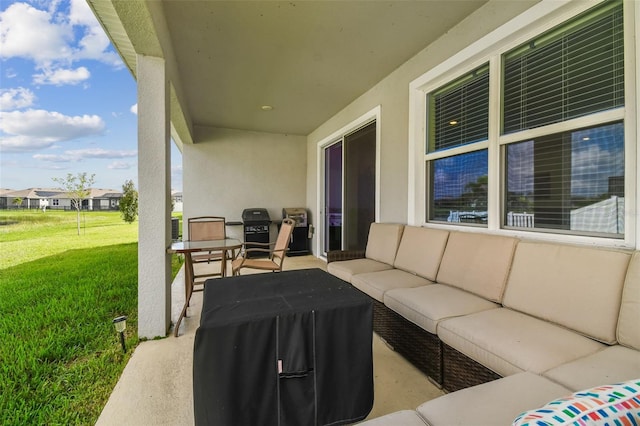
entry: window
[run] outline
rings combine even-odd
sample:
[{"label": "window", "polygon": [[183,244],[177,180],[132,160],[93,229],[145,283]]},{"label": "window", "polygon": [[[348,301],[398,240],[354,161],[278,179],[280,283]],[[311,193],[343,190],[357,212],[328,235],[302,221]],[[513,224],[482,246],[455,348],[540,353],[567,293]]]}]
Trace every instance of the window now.
[{"label": "window", "polygon": [[[523,134],[523,139],[504,145],[505,173],[504,226],[559,231],[572,234],[599,235],[620,238],[624,237],[624,122],[602,123],[602,113],[624,107],[624,88],[622,2],[607,2],[600,6],[512,50],[503,55],[503,134]],[[551,125],[564,122],[569,129],[558,134]],[[529,137],[527,130],[539,128],[535,137]]]},{"label": "window", "polygon": [[624,96],[623,71],[624,71],[622,6],[621,2],[608,2],[603,6],[576,18],[570,22],[514,49],[503,56],[504,66],[503,133],[509,133],[551,124],[623,106]]},{"label": "window", "polygon": [[[628,6],[620,0],[601,1],[596,7],[575,6],[582,11],[556,27],[545,26],[548,20],[537,17],[531,22],[546,27],[525,42],[513,45],[508,37],[490,46],[478,44],[478,55],[463,59],[456,57],[451,63],[486,63],[465,72],[461,76],[442,83],[445,72],[429,73],[411,85],[426,97],[424,130],[417,130],[421,123],[417,120],[414,129],[424,133],[425,221],[486,226],[493,230],[504,229],[618,239],[625,239],[625,192],[629,161],[625,161],[625,113],[625,72],[623,8]],[[564,13],[550,7],[549,15]]]},{"label": "window", "polygon": [[[430,177],[429,220],[453,222],[486,224],[487,214],[487,192],[488,158],[487,150],[480,143],[488,140],[489,65],[487,64],[434,91],[428,95],[427,121],[429,129],[427,140],[427,167]],[[446,151],[458,147],[462,147],[463,153]]]},{"label": "window", "polygon": [[52,201],[52,205],[55,206],[59,206],[59,199],[53,199]]},{"label": "window", "polygon": [[573,234],[610,234],[621,237],[624,231],[624,125],[620,122],[613,124],[543,136],[530,140],[506,145],[506,195],[507,226],[569,231]]},{"label": "window", "polygon": [[486,224],[487,218],[487,186],[488,150],[481,150],[434,160],[429,163],[430,179],[433,184],[430,209],[430,220],[439,221]]},{"label": "window", "polygon": [[488,111],[489,89],[489,67],[486,65],[437,90],[428,96],[429,108],[429,122],[428,152],[433,152],[488,139]]}]

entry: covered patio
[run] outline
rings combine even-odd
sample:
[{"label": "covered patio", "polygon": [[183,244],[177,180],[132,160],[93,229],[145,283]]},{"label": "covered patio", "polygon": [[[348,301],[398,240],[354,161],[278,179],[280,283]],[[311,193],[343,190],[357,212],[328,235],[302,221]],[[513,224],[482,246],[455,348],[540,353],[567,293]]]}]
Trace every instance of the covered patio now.
[{"label": "covered patio", "polygon": [[[285,268],[325,267],[329,250],[363,248],[372,221],[609,249],[638,250],[640,238],[640,147],[637,139],[639,70],[637,66],[640,8],[634,1],[479,0],[459,1],[293,1],[87,0],[138,84],[139,226],[138,333],[141,338],[165,337],[171,328],[182,292],[170,275],[171,209],[170,145],[175,142],[183,158],[183,213],[185,218],[214,214],[238,223],[245,208],[265,208],[272,217],[271,240],[275,236],[282,209],[298,207],[308,210],[310,256],[285,263]],[[182,337],[142,342],[99,421],[103,424],[146,422],[150,418],[166,424],[191,424],[190,359],[199,301],[197,295]],[[436,392],[422,375],[393,363],[377,365],[375,416],[415,406]],[[374,350],[379,358],[396,356],[377,340]],[[227,226],[227,236],[243,240],[242,226]],[[593,30],[601,17],[607,29]],[[553,80],[559,93],[547,96]],[[604,58],[601,67],[592,66],[597,57]],[[396,392],[405,401],[394,406]],[[535,62],[551,56],[556,63]],[[586,43],[590,30],[595,44]]]},{"label": "covered patio", "polygon": [[[102,412],[96,424],[105,426],[112,425],[194,425],[192,365],[195,333],[198,326],[202,304],[202,291],[193,295],[188,317],[181,324],[180,336],[143,342],[139,344]],[[435,398],[443,393],[423,374],[406,360],[386,346],[380,338],[374,338],[374,355],[375,401],[369,419],[403,409],[411,409],[428,399]],[[178,318],[184,299],[184,268],[176,277],[172,285],[172,322]],[[326,269],[325,262],[312,256],[303,256],[286,259],[284,270],[315,268]]]}]

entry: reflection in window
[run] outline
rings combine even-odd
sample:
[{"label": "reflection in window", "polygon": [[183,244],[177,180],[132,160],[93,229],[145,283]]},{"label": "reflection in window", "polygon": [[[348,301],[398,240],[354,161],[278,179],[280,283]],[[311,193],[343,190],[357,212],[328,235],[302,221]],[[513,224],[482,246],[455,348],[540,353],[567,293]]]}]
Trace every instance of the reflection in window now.
[{"label": "reflection in window", "polygon": [[428,162],[431,186],[430,197],[429,220],[438,221],[487,224],[487,187],[488,165],[488,151],[485,149],[464,154],[433,160]]},{"label": "reflection in window", "polygon": [[506,146],[506,181],[507,193],[505,211],[505,225],[514,227],[570,230],[578,234],[610,234],[622,238],[624,234],[624,125],[620,122],[602,126],[560,133],[512,144]]}]

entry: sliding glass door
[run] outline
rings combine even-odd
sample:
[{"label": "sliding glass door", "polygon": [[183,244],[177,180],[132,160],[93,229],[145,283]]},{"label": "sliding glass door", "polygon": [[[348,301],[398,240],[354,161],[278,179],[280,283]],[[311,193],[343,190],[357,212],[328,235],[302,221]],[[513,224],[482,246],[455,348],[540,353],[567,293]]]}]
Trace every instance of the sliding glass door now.
[{"label": "sliding glass door", "polygon": [[324,252],[341,249],[356,250],[365,248],[370,224],[375,220],[376,145],[376,123],[372,122],[357,130],[347,134],[333,144],[325,147],[324,152],[324,242]]}]

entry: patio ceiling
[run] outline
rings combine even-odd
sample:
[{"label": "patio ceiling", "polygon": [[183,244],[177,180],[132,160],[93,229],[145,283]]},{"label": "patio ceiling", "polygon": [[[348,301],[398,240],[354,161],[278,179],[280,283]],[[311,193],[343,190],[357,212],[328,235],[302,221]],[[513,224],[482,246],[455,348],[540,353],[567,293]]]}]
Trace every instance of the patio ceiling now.
[{"label": "patio ceiling", "polygon": [[[194,126],[208,126],[287,134],[307,135],[320,125],[486,2],[482,0],[436,1],[200,1],[184,0],[141,1],[119,0],[88,0],[119,51],[135,75],[135,54],[167,57],[172,84],[172,121],[183,142],[198,142],[192,131]],[[262,106],[271,106],[272,110],[264,111]]]}]

